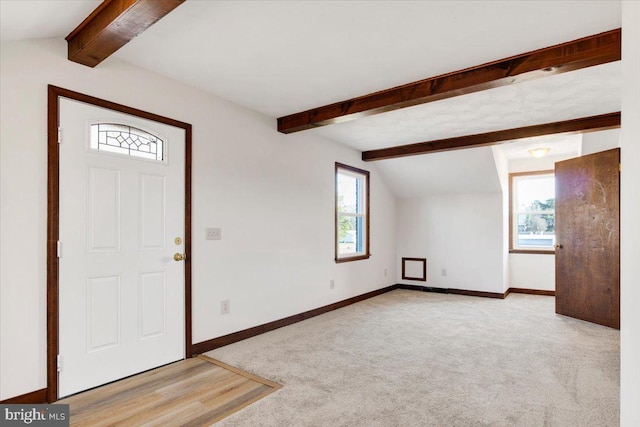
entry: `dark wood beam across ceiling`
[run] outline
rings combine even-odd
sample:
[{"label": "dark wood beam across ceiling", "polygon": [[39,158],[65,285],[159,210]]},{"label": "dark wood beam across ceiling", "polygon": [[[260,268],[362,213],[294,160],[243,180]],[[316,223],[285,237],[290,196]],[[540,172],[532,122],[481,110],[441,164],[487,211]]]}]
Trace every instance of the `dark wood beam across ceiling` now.
[{"label": "dark wood beam across ceiling", "polygon": [[97,8],[74,30],[66,38],[68,45],[68,59],[90,67],[94,67],[184,2],[186,0],[106,0]]},{"label": "dark wood beam across ceiling", "polygon": [[509,85],[527,80],[621,60],[621,29],[610,31],[473,67],[411,83],[328,105],[278,118],[278,131],[286,134],[326,125],[348,121],[372,115],[498,87]]},{"label": "dark wood beam across ceiling", "polygon": [[551,123],[535,125],[491,132],[424,142],[367,151],[362,152],[362,161],[373,161],[460,149],[492,145],[506,141],[556,134],[564,134],[581,133],[618,128],[621,122],[621,112],[616,112],[607,114]]}]

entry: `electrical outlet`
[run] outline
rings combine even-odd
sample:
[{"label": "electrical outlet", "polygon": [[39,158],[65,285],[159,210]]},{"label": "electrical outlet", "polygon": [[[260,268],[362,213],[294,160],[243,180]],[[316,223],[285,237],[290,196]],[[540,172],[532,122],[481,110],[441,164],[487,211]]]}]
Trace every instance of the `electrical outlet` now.
[{"label": "electrical outlet", "polygon": [[220,302],[220,310],[221,314],[229,314],[230,312],[230,302],[229,300],[225,300]]},{"label": "electrical outlet", "polygon": [[219,228],[207,228],[206,231],[206,240],[221,240],[221,229]]},{"label": "electrical outlet", "polygon": [[388,273],[387,268],[385,268],[384,271],[384,276],[387,277]]},{"label": "electrical outlet", "polygon": [[330,289],[334,289],[335,287],[335,282],[332,278],[330,281],[329,287],[330,285]]},{"label": "electrical outlet", "polygon": [[442,269],[441,272],[442,277],[447,277],[447,269]]}]

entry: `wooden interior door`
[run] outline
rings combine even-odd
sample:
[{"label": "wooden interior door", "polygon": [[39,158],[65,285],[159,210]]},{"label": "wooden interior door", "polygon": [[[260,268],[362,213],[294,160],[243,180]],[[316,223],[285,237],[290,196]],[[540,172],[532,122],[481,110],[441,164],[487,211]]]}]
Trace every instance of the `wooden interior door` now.
[{"label": "wooden interior door", "polygon": [[614,149],[556,163],[555,169],[556,191],[556,313],[619,329],[620,325],[620,268],[619,229],[620,182],[619,178],[620,149]]}]

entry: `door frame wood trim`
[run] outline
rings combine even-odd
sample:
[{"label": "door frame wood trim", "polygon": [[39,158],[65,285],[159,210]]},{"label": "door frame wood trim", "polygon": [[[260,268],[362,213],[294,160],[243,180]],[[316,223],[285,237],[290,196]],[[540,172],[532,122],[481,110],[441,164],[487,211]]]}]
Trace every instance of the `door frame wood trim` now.
[{"label": "door frame wood trim", "polygon": [[10,398],[2,400],[0,402],[1,405],[14,404],[30,404],[42,404],[47,402],[47,388],[41,389],[30,392]]},{"label": "door frame wood trim", "polygon": [[184,129],[185,133],[185,184],[184,249],[186,256],[184,263],[185,327],[185,358],[192,357],[191,255],[191,195],[192,125],[187,123],[116,103],[48,84],[47,138],[48,142],[47,221],[47,365],[47,388],[46,397],[48,402],[56,401],[58,397],[57,357],[59,349],[59,266],[57,254],[57,243],[59,239],[59,173],[60,165],[58,137],[59,117],[59,99],[65,98],[108,109]]}]

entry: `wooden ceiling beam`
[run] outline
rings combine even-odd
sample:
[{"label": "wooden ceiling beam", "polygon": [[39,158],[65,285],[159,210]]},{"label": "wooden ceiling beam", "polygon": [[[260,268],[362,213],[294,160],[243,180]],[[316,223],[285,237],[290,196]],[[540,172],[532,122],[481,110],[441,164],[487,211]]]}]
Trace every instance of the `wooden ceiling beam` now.
[{"label": "wooden ceiling beam", "polygon": [[475,147],[494,145],[501,142],[525,138],[556,134],[562,134],[583,133],[616,128],[620,127],[621,117],[620,111],[606,114],[558,122],[549,123],[471,135],[424,142],[367,151],[362,152],[362,161],[371,161],[395,158]]},{"label": "wooden ceiling beam", "polygon": [[90,67],[94,67],[170,12],[186,0],[105,0],[75,29],[66,38],[68,45],[68,59]]},{"label": "wooden ceiling beam", "polygon": [[516,83],[531,79],[575,70],[620,60],[621,56],[621,30],[617,29],[569,42],[454,72],[434,77],[328,105],[278,118],[278,131],[286,134],[326,125],[348,121],[363,117],[448,98]]}]

